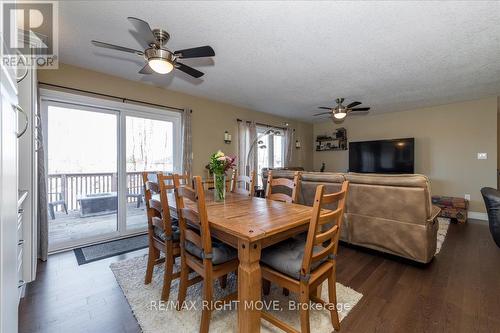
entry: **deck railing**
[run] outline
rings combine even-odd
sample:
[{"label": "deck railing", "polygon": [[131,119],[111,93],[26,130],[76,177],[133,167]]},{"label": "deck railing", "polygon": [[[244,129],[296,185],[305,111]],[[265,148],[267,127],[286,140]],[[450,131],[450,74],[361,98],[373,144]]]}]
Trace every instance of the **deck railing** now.
[{"label": "deck railing", "polygon": [[[117,192],[118,186],[118,178],[116,173],[68,173],[64,174],[50,174],[47,181],[48,203],[63,200],[66,204],[68,210],[79,210],[79,205],[78,198],[83,195],[103,193],[113,192]],[[143,194],[143,189],[142,172],[127,172],[127,203],[137,202],[138,197],[129,194]],[[63,208],[58,205],[57,210],[59,211]]]}]

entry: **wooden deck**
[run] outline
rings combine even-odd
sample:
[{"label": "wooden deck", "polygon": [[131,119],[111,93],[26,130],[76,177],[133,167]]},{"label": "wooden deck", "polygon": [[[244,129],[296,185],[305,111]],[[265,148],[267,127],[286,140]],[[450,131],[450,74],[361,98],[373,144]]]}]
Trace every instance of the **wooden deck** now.
[{"label": "wooden deck", "polygon": [[[55,212],[55,220],[49,219],[48,223],[49,227],[49,250],[57,248],[58,244],[70,242],[92,237],[97,237],[117,230],[117,213],[91,217],[80,217],[78,210],[70,210],[67,215],[63,212]],[[146,213],[144,203],[138,209],[135,203],[127,203],[127,223],[128,229],[136,229],[145,228],[147,225]]]}]

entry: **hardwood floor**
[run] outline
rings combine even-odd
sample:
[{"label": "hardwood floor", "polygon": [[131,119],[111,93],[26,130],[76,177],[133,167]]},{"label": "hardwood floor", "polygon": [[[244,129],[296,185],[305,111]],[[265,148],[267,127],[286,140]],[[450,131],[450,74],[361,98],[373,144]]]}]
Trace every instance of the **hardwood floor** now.
[{"label": "hardwood floor", "polygon": [[[429,265],[420,265],[368,250],[342,245],[339,250],[338,281],[362,293],[364,297],[341,323],[341,332],[500,332],[500,249],[494,244],[485,222],[472,221],[464,225],[451,224],[446,240],[440,253]],[[141,332],[139,327],[109,267],[109,263],[131,257],[146,254],[145,249],[84,265],[78,266],[72,251],[50,256],[48,262],[39,264],[38,280],[28,286],[26,296],[20,305],[20,333],[37,332],[69,332],[73,333],[88,332],[96,333],[105,332]]]}]

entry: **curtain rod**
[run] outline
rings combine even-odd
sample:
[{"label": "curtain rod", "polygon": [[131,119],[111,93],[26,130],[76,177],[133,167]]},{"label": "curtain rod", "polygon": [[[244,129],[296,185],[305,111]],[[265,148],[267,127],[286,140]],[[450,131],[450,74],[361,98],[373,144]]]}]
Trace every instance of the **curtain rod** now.
[{"label": "curtain rod", "polygon": [[[255,124],[259,126],[270,127],[279,129],[284,130],[290,129],[287,127],[283,127],[277,126],[261,123],[256,122]],[[239,122],[243,122],[244,120],[237,118],[236,120]],[[251,121],[246,121],[247,123],[251,123]],[[295,131],[295,129],[292,130]]]},{"label": "curtain rod", "polygon": [[[184,109],[176,107],[162,105],[133,99],[110,95],[86,90],[59,85],[48,83],[43,82],[39,81],[38,83],[44,85],[59,88],[71,90],[84,93],[92,94],[105,97],[117,99],[121,100],[124,104],[127,101],[135,103],[145,104],[146,105],[165,108],[170,109],[181,111],[182,111],[183,113]],[[192,114],[192,109],[191,112]]]}]

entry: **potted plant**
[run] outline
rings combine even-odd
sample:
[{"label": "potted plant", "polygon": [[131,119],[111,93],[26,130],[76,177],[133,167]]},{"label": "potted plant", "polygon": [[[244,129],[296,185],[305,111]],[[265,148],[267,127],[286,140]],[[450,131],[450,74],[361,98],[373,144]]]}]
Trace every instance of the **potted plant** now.
[{"label": "potted plant", "polygon": [[209,165],[209,171],[213,174],[214,178],[214,197],[215,201],[224,201],[225,197],[226,183],[226,171],[235,167],[235,163],[236,157],[232,157],[224,154],[220,149],[218,152],[211,155]]}]

